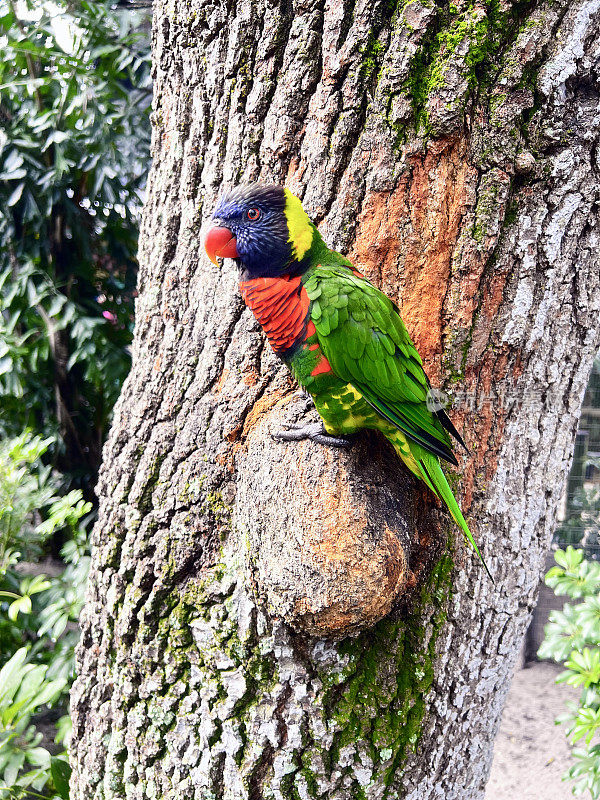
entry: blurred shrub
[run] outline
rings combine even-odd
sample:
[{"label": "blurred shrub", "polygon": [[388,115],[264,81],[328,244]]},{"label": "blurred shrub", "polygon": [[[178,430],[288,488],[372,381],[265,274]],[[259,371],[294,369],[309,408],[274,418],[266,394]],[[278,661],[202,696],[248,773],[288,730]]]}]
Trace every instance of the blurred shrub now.
[{"label": "blurred shrub", "polygon": [[[110,3],[62,0],[0,0],[0,797],[68,797],[69,770],[64,753],[51,756],[52,742],[67,745],[71,722],[65,714],[74,671],[74,649],[89,559],[86,531],[90,526],[92,490],[112,409],[129,368],[128,347],[132,337],[138,223],[149,153],[150,70],[147,40],[134,32],[145,12],[118,12]],[[62,557],[45,568],[38,563],[47,552],[50,539]]]},{"label": "blurred shrub", "polygon": [[118,13],[107,2],[41,2],[0,0],[0,404],[0,435],[13,436],[27,427],[44,435],[58,434],[54,463],[75,478],[87,495],[99,464],[102,443],[113,406],[129,367],[128,345],[132,335],[138,217],[149,151],[150,76],[147,46],[132,29],[139,21],[132,12]]},{"label": "blurred shrub", "polygon": [[545,582],[558,595],[566,595],[580,602],[574,604],[566,603],[561,611],[552,611],[545,632],[545,639],[538,652],[540,658],[553,659],[567,668],[556,680],[582,689],[579,702],[567,702],[568,711],[557,719],[557,723],[564,723],[570,743],[577,746],[571,751],[575,762],[567,772],[564,779],[574,779],[573,793],[578,795],[588,791],[594,800],[600,797],[600,635],[600,562],[584,560],[583,551],[569,546],[564,550],[558,550],[555,555],[557,565],[546,574]]},{"label": "blurred shrub", "polygon": [[42,736],[31,723],[32,716],[39,707],[54,703],[66,686],[66,679],[47,680],[47,666],[27,663],[27,648],[20,648],[0,671],[0,796],[12,797],[43,796],[36,794],[47,788],[53,789],[52,795],[68,799],[68,779],[70,771],[66,760],[52,757],[49,751],[40,744]]},{"label": "blurred shrub", "polygon": [[[81,491],[76,489],[61,497],[55,493],[60,481],[41,462],[50,441],[26,433],[0,444],[0,797],[29,797],[43,790],[61,798],[68,797],[68,766],[63,756],[56,758],[51,756],[36,725],[36,714],[43,707],[53,706],[58,714],[66,712],[68,691],[74,676],[74,648],[78,638],[77,621],[82,603],[89,558],[85,527],[92,504],[83,501]],[[64,566],[59,575],[45,576],[30,559],[38,559],[45,541],[58,530],[65,530],[67,540],[62,550]],[[54,726],[54,741],[67,743],[70,728],[70,719],[63,715]]]},{"label": "blurred shrub", "polygon": [[[73,490],[61,497],[55,493],[60,483],[41,462],[49,443],[26,433],[17,438],[0,442],[0,658],[4,662],[22,645],[32,645],[30,656],[51,666],[52,677],[73,678],[73,651],[78,635],[75,624],[80,612],[89,563],[89,550],[86,533],[86,524],[92,504],[84,501],[80,490]],[[62,547],[61,572],[47,578],[34,562],[38,559],[45,542],[59,529],[65,533],[66,542]]]}]

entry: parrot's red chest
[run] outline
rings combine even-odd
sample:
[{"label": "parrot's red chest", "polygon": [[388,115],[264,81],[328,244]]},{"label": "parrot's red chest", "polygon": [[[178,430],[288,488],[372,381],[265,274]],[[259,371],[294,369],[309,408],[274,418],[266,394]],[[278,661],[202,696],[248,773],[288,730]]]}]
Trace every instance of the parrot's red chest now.
[{"label": "parrot's red chest", "polygon": [[251,309],[265,332],[274,351],[281,355],[303,338],[308,320],[310,301],[299,277],[280,276],[273,278],[258,278],[240,282],[239,288],[246,305]]}]

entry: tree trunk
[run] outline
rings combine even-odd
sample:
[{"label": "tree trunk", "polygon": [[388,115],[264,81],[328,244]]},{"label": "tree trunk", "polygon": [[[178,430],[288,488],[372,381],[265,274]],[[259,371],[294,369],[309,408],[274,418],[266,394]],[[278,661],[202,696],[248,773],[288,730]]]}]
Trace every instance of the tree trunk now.
[{"label": "tree trunk", "polygon": [[[535,596],[569,462],[584,389],[600,340],[600,277],[597,234],[599,1],[445,4],[374,2],[211,3],[206,0],[158,0],[154,23],[155,93],[153,163],[143,229],[133,366],[119,402],[99,484],[100,508],[73,698],[72,796],[75,800],[321,798],[336,800],[394,798],[482,798],[502,706]],[[241,301],[230,262],[219,272],[203,256],[203,228],[221,187],[256,179],[284,182],[298,195],[330,245],[340,250],[397,302],[433,382],[453,397],[451,416],[470,448],[454,486],[496,581],[493,586],[473,556],[452,543],[457,529],[375,435],[364,435],[350,452],[270,440],[270,432],[304,412],[294,387]]]}]

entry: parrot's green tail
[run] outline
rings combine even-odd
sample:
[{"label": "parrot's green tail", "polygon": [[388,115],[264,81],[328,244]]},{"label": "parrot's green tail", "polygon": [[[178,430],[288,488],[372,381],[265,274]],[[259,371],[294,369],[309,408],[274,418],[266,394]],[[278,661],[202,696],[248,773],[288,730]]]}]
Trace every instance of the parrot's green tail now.
[{"label": "parrot's green tail", "polygon": [[465,539],[471,546],[481,561],[490,579],[495,582],[486,563],[483,558],[471,532],[454,497],[446,478],[437,458],[428,455],[423,457],[417,462],[423,474],[423,479],[432,491],[445,502],[455,522],[461,529]]}]

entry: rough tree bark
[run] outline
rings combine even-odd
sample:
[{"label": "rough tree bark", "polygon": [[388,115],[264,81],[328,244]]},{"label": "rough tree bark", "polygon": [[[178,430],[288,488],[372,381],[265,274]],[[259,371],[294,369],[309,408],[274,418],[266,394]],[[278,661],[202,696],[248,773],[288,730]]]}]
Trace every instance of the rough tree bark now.
[{"label": "rough tree bark", "polygon": [[[599,0],[431,3],[354,2],[159,0],[154,19],[155,93],[153,163],[144,223],[133,367],[117,408],[99,485],[101,503],[73,697],[73,798],[82,799],[394,798],[464,800],[482,797],[502,705],[530,613],[570,458],[583,391],[600,339],[600,279],[597,253]],[[470,554],[452,547],[453,526],[375,436],[365,435],[351,452],[273,442],[268,433],[303,412],[292,385],[238,297],[233,269],[215,270],[202,253],[202,227],[222,186],[257,178],[284,182],[300,196],[328,242],[350,255],[372,280],[397,300],[433,382],[454,396],[453,418],[470,448],[455,486],[497,582],[493,586]],[[345,581],[354,600],[342,608]],[[380,603],[373,582],[390,596]]]}]

